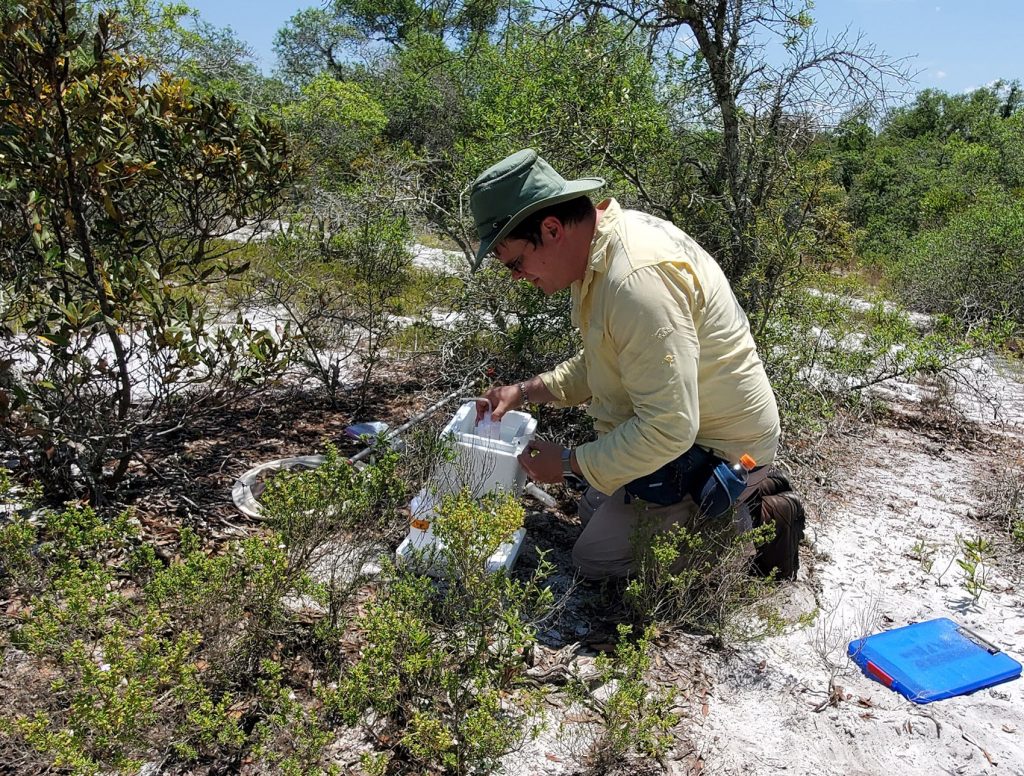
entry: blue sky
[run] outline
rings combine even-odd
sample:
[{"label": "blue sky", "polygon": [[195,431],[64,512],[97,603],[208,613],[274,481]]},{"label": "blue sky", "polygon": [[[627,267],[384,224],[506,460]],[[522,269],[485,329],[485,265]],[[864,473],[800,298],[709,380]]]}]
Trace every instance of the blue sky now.
[{"label": "blue sky", "polygon": [[[860,31],[881,50],[894,57],[913,56],[911,67],[917,74],[915,89],[936,88],[951,92],[959,92],[987,84],[999,78],[1024,80],[1024,0],[977,0],[967,3],[948,0],[818,0],[812,14],[818,23],[818,34],[840,32],[848,27],[854,32]],[[269,72],[274,66],[272,43],[276,31],[298,10],[319,3],[282,0],[190,0],[205,20],[218,26],[229,26],[255,50],[265,71]]]}]

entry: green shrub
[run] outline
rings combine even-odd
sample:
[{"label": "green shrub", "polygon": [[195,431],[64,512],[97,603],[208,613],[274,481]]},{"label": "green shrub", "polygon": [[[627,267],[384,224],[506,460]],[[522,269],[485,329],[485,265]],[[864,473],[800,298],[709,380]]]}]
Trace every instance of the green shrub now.
[{"label": "green shrub", "polygon": [[750,573],[752,548],[770,540],[774,531],[774,525],[765,525],[735,536],[731,528],[731,520],[728,516],[696,532],[679,525],[670,531],[653,533],[642,525],[632,541],[638,569],[625,588],[625,604],[634,621],[645,624],[655,622],[683,625],[709,634],[719,647],[779,632],[783,623],[774,604],[775,590],[769,582]]},{"label": "green shrub", "polygon": [[602,701],[583,686],[576,686],[573,693],[578,700],[598,713],[603,723],[603,733],[591,748],[590,758],[598,769],[619,763],[632,753],[649,758],[662,758],[673,743],[672,729],[680,719],[672,710],[676,698],[674,689],[649,688],[647,678],[652,664],[651,655],[654,629],[651,625],[637,638],[633,638],[633,629],[621,623],[618,627],[618,639],[613,656],[603,652],[596,658],[597,684],[612,689]]},{"label": "green shrub", "polygon": [[[165,566],[151,544],[139,542],[134,522],[127,514],[106,521],[89,508],[73,508],[39,515],[38,525],[20,517],[0,530],[0,567],[8,570],[6,594],[21,604],[10,639],[26,657],[6,663],[0,670],[15,673],[18,691],[0,714],[5,754],[42,768],[58,768],[77,774],[136,771],[155,749],[186,761],[229,758],[250,751],[288,773],[312,773],[330,732],[312,708],[299,705],[284,687],[279,671],[268,668],[265,658],[299,631],[284,602],[314,589],[304,569],[291,565],[287,549],[278,533],[228,544],[218,556],[206,553],[193,533],[183,531],[177,557]],[[368,482],[379,475],[365,473]]]},{"label": "green shrub", "polygon": [[869,389],[896,378],[907,380],[924,375],[939,377],[1008,335],[978,330],[968,333],[950,317],[936,317],[925,330],[913,324],[905,311],[871,295],[866,305],[862,298],[869,289],[823,275],[813,278],[813,288],[793,288],[778,303],[769,326],[761,334],[758,345],[778,400],[784,433],[783,448],[786,455],[795,455],[805,448],[808,456],[817,456],[817,441],[834,417],[848,410],[859,411],[870,404]]},{"label": "green shrub", "polygon": [[274,772],[290,776],[320,776],[341,773],[336,766],[324,770],[320,765],[324,750],[334,737],[332,731],[318,712],[298,702],[295,692],[284,684],[284,670],[280,664],[270,659],[263,659],[260,666],[261,677],[257,680],[257,696],[261,711],[261,720],[253,731],[254,746],[253,755],[258,762],[273,766]]},{"label": "green shrub", "polygon": [[327,214],[317,213],[315,220],[304,214],[295,214],[295,224],[288,231],[269,240],[271,250],[262,256],[252,278],[252,299],[258,305],[284,311],[292,361],[303,366],[324,387],[333,403],[354,383],[358,384],[360,402],[367,399],[367,387],[383,355],[383,349],[399,328],[396,318],[409,278],[411,259],[408,248],[411,231],[402,211],[373,193],[355,194]]},{"label": "green shrub", "polygon": [[406,495],[406,488],[398,473],[399,456],[384,445],[378,447],[372,465],[358,469],[341,456],[333,445],[325,445],[324,462],[313,470],[280,471],[267,484],[260,498],[263,517],[280,536],[289,568],[307,570],[317,582],[304,588],[328,609],[328,619],[317,626],[320,636],[326,640],[331,639],[330,630],[338,627],[343,607],[350,594],[361,581],[361,569],[364,564],[384,551],[383,539],[392,535],[399,524],[397,508]]},{"label": "green shrub", "polygon": [[375,452],[373,464],[360,469],[349,463],[330,442],[324,448],[324,462],[314,469],[301,469],[278,472],[267,484],[260,498],[262,516],[280,535],[287,549],[291,566],[308,567],[317,551],[329,538],[342,536],[352,540],[365,541],[370,537],[388,533],[395,525],[398,506],[405,496],[405,485],[397,473],[399,456],[382,444]]},{"label": "green shrub", "polygon": [[551,567],[545,560],[529,580],[516,581],[501,571],[489,575],[485,568],[487,559],[523,518],[522,508],[508,495],[490,497],[478,504],[464,493],[443,499],[434,533],[449,543],[440,553],[439,564],[450,572],[445,582],[435,582],[406,568],[387,568],[384,584],[355,626],[366,638],[359,659],[345,670],[331,705],[349,725],[364,721],[379,739],[397,740],[401,755],[422,767],[457,774],[492,772],[501,757],[536,732],[537,695],[525,687],[523,653],[534,643],[535,628],[551,611],[552,593],[540,583]]},{"label": "green shrub", "polygon": [[[91,508],[73,506],[61,511],[41,510],[32,519],[23,513],[15,513],[6,525],[0,528],[0,580],[22,595],[29,595],[41,592],[65,574],[105,572],[103,563],[116,563],[128,557],[137,539],[137,522],[126,512],[106,520]],[[27,494],[28,506],[34,505],[39,488],[31,488]]]},{"label": "green shrub", "polygon": [[[45,512],[40,528],[24,522],[16,525],[20,539],[14,554],[22,556],[26,543],[35,547],[29,588],[15,588],[18,595],[30,595],[11,637],[12,643],[39,661],[39,666],[55,665],[58,671],[39,674],[33,681],[47,685],[47,692],[28,696],[32,701],[7,708],[0,716],[2,729],[22,745],[55,766],[83,774],[96,773],[111,767],[121,770],[137,769],[167,713],[176,705],[172,699],[175,690],[193,683],[200,636],[191,630],[170,630],[167,617],[156,608],[144,606],[129,596],[117,567],[129,552],[136,530],[126,514],[106,522],[89,508],[71,508],[61,512]],[[12,545],[4,541],[0,564],[9,565]]]},{"label": "green shrub", "polygon": [[1018,202],[1014,205],[986,203],[967,208],[940,228],[921,231],[910,241],[907,251],[893,270],[893,290],[908,304],[919,309],[945,314],[972,324],[1008,317],[1024,326],[1024,204]]},{"label": "green shrub", "polygon": [[[194,402],[201,386],[207,396],[275,375],[280,365],[274,340],[246,326],[215,326],[201,291],[244,270],[210,242],[246,221],[260,223],[276,210],[291,175],[284,132],[261,118],[246,117],[228,100],[190,95],[186,83],[169,76],[154,78],[145,59],[125,49],[133,36],[116,14],[94,14],[95,4],[64,0],[32,0],[0,5],[0,153],[0,279],[5,303],[0,308],[0,360],[15,432],[6,439],[40,464],[37,472],[52,495],[102,501],[126,474],[130,459],[153,437],[141,432],[161,423],[160,410],[176,402]],[[142,385],[148,400],[133,401]]]},{"label": "green shrub", "polygon": [[451,305],[461,316],[446,333],[445,343],[442,347],[443,370],[462,379],[487,365],[487,379],[492,382],[509,382],[546,370],[575,353],[579,347],[578,333],[570,322],[570,299],[567,292],[548,296],[525,283],[513,281],[505,269],[485,266],[468,281]]},{"label": "green shrub", "polygon": [[13,482],[7,469],[0,467],[0,521],[4,521],[0,528],[0,590],[9,587],[25,591],[36,590],[41,581],[41,569],[35,545],[36,537],[35,527],[26,515],[39,501],[40,491],[38,487],[20,488]]},{"label": "green shrub", "polygon": [[262,654],[274,638],[283,635],[289,619],[281,597],[298,589],[304,589],[308,582],[301,570],[291,567],[277,537],[252,538],[228,545],[222,555],[209,555],[186,535],[180,560],[158,572],[144,589],[145,600],[150,606],[158,608],[176,629],[192,629],[200,634],[210,662],[227,678],[238,679],[254,671]]}]

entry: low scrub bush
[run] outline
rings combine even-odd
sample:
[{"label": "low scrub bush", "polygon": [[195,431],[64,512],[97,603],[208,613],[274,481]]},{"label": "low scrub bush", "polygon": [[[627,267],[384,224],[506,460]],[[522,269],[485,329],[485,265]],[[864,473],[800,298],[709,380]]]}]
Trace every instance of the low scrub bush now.
[{"label": "low scrub bush", "polygon": [[397,510],[407,491],[398,471],[399,456],[384,445],[377,447],[373,465],[358,469],[341,456],[334,445],[327,443],[323,463],[315,469],[280,472],[269,481],[260,498],[263,516],[281,538],[289,568],[307,570],[315,580],[314,595],[328,607],[328,627],[337,627],[346,599],[361,580],[360,571],[364,563],[385,551],[381,541],[394,534],[399,523]]},{"label": "low scrub bush", "polygon": [[585,681],[577,676],[569,686],[569,694],[575,703],[594,712],[601,721],[601,732],[589,742],[583,758],[594,773],[604,773],[634,757],[661,759],[669,751],[674,739],[671,731],[680,719],[672,710],[676,696],[673,688],[649,687],[649,677],[652,661],[654,626],[649,626],[637,637],[630,625],[620,624],[618,628],[618,640],[613,654],[601,653],[595,661],[596,675]]},{"label": "low scrub bush", "polygon": [[5,578],[5,596],[18,603],[10,644],[25,656],[12,662],[10,652],[3,670],[20,689],[0,715],[0,727],[5,735],[5,762],[21,762],[26,771],[48,764],[78,774],[138,770],[151,746],[175,746],[180,751],[198,753],[204,728],[186,723],[185,700],[206,717],[217,714],[216,735],[223,742],[239,740],[241,733],[201,677],[203,635],[193,627],[175,627],[171,614],[141,597],[122,569],[138,567],[137,558],[146,554],[138,542],[135,524],[126,514],[106,521],[86,507],[43,513],[38,525],[21,516],[3,528],[1,565],[20,572]]},{"label": "low scrub bush", "polygon": [[270,250],[262,256],[253,277],[252,299],[256,304],[283,313],[293,363],[299,364],[322,385],[332,403],[353,386],[358,388],[360,401],[365,401],[367,388],[383,356],[383,349],[400,328],[395,316],[401,310],[401,298],[409,283],[410,256],[407,247],[411,232],[405,219],[392,204],[367,196],[338,206],[336,211],[305,226],[296,225],[270,241]]},{"label": "low scrub bush", "polygon": [[638,571],[626,586],[625,600],[630,616],[637,623],[661,622],[681,625],[709,634],[719,647],[779,632],[783,624],[775,603],[775,589],[770,581],[751,574],[752,548],[772,539],[774,526],[768,524],[737,535],[729,527],[731,520],[726,516],[716,526],[705,526],[696,531],[679,525],[670,531],[653,533],[642,526],[633,542]]},{"label": "low scrub bush", "polygon": [[228,545],[221,555],[211,555],[202,549],[194,535],[186,533],[183,538],[179,561],[157,571],[143,589],[143,597],[149,605],[157,609],[179,630],[191,630],[200,634],[206,657],[220,680],[230,682],[243,681],[258,670],[260,657],[290,630],[290,617],[282,599],[287,595],[301,595],[313,591],[312,580],[303,568],[290,566],[285,547],[278,536],[250,538]]},{"label": "low scrub bush", "polygon": [[783,451],[791,455],[810,441],[812,446],[837,415],[849,410],[859,411],[870,405],[870,391],[880,385],[896,379],[910,380],[924,375],[935,378],[953,370],[1006,336],[1007,330],[965,332],[953,319],[940,316],[928,322],[913,322],[905,311],[874,297],[868,302],[855,295],[867,290],[822,276],[815,279],[815,288],[794,289],[777,305],[771,321],[762,332],[758,344],[779,403],[784,432]]},{"label": "low scrub bush", "polygon": [[549,615],[553,603],[551,591],[541,584],[551,565],[544,561],[527,581],[515,580],[503,572],[487,573],[486,561],[523,519],[523,510],[510,495],[491,496],[478,503],[462,492],[442,500],[434,532],[445,543],[434,562],[448,571],[447,579],[438,582],[416,574],[410,567],[387,569],[383,586],[355,625],[366,641],[358,660],[344,671],[331,705],[346,723],[367,725],[378,740],[396,742],[396,755],[425,770],[457,774],[492,773],[502,756],[516,749],[535,732],[539,698],[525,683],[524,652],[533,645],[537,626]]},{"label": "low scrub bush", "polygon": [[944,314],[973,325],[1009,317],[1019,326],[1024,324],[1024,204],[982,203],[966,209],[939,228],[921,231],[908,242],[907,250],[892,270],[892,287],[896,294],[908,304],[918,309]]},{"label": "low scrub bush", "polygon": [[256,694],[260,720],[255,727],[252,736],[253,746],[251,758],[285,776],[317,776],[342,773],[337,766],[321,767],[325,749],[334,739],[334,732],[324,717],[322,711],[298,700],[295,691],[287,685],[285,668],[276,661],[266,658],[261,661]]},{"label": "low scrub bush", "polygon": [[995,482],[993,486],[978,494],[983,501],[982,514],[987,518],[999,521],[1019,547],[1024,548],[1024,468],[1013,466],[1007,468]]},{"label": "low scrub bush", "polygon": [[568,294],[562,293],[547,297],[533,287],[513,280],[503,268],[484,267],[466,283],[460,296],[452,301],[452,309],[460,315],[448,331],[442,350],[443,368],[446,373],[462,376],[480,372],[486,367],[486,379],[491,382],[512,382],[548,369],[574,354],[579,348],[578,334],[570,322]]},{"label": "low scrub bush", "polygon": [[[167,759],[223,766],[247,757],[272,765],[278,773],[320,774],[324,748],[334,737],[319,700],[295,693],[296,683],[284,664],[298,653],[315,666],[338,646],[339,611],[351,586],[313,581],[320,543],[377,531],[391,520],[402,489],[395,474],[396,456],[383,450],[376,465],[357,471],[330,449],[320,470],[280,476],[268,486],[264,501],[273,529],[264,535],[226,544],[215,554],[205,550],[196,534],[184,530],[171,558],[139,537],[138,524],[128,513],[107,519],[89,507],[13,512],[0,529],[0,592],[10,603],[4,635],[8,642],[0,677],[18,690],[0,713],[0,759],[26,772],[59,769],[76,774],[133,773],[158,751]],[[335,616],[312,625],[296,616],[289,602],[305,598],[336,605]],[[0,486],[11,497],[6,475]]]}]

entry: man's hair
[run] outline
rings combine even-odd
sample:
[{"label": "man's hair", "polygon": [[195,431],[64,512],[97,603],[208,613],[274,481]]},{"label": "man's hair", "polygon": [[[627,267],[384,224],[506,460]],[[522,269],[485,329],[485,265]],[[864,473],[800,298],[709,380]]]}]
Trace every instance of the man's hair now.
[{"label": "man's hair", "polygon": [[557,203],[541,209],[531,214],[511,229],[504,239],[521,239],[529,241],[535,248],[541,241],[541,225],[545,218],[552,216],[556,218],[566,227],[583,221],[595,213],[595,207],[591,200],[588,196],[584,195],[566,201]]}]

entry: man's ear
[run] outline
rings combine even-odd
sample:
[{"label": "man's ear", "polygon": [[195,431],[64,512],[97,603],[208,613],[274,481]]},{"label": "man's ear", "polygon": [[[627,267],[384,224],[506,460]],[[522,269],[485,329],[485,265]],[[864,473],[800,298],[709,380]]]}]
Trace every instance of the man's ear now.
[{"label": "man's ear", "polygon": [[542,233],[544,237],[556,240],[564,234],[565,227],[556,216],[548,216],[542,221],[541,226]]}]

